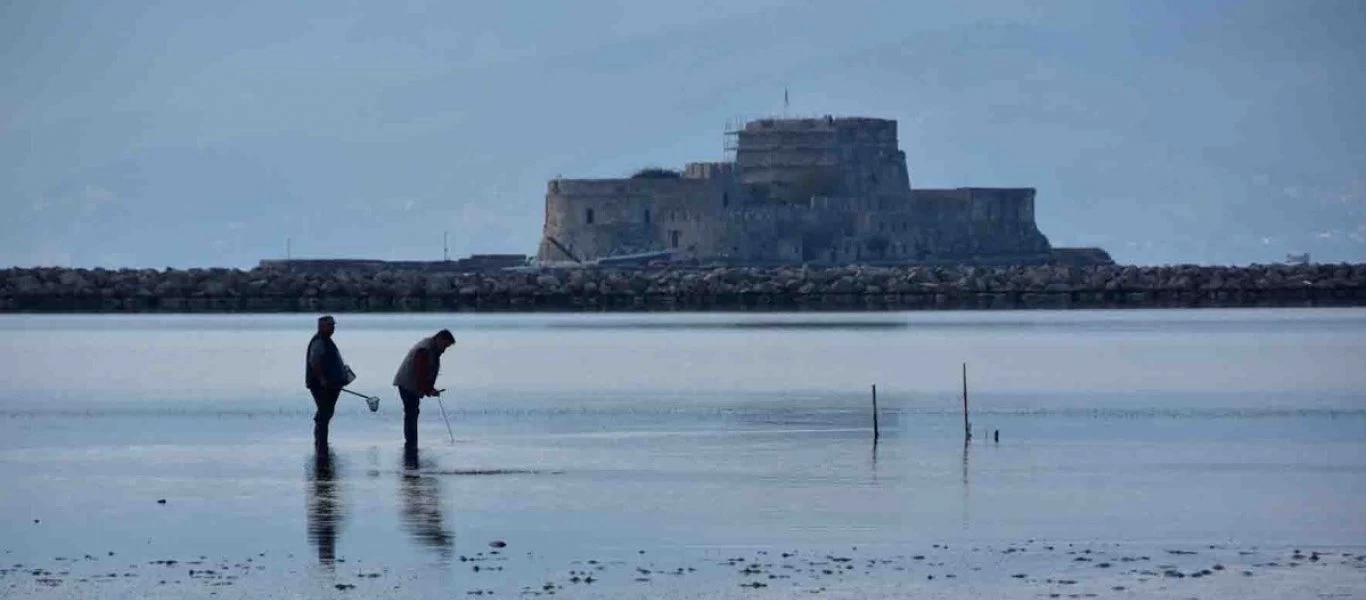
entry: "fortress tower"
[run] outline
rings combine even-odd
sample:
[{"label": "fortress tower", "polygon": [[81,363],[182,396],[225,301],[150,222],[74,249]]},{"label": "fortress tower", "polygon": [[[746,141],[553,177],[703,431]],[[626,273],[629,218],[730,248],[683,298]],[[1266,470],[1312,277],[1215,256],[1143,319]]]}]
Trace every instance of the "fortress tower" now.
[{"label": "fortress tower", "polygon": [[1030,263],[1048,261],[1051,246],[1034,224],[1033,188],[962,188],[947,190],[912,190],[904,154],[898,147],[896,121],[887,119],[826,117],[811,119],[759,119],[731,132],[735,153],[734,162],[690,163],[680,172],[643,172],[626,179],[554,179],[547,186],[545,223],[538,258],[543,261],[586,260],[664,251],[674,258],[749,264],[813,263],[817,264],[943,262]]}]

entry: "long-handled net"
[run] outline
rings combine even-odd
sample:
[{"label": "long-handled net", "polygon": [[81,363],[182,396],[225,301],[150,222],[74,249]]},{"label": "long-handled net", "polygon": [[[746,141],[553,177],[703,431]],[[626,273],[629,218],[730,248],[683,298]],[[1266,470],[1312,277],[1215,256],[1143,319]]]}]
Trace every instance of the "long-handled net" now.
[{"label": "long-handled net", "polygon": [[342,391],[365,399],[370,411],[375,412],[378,410],[379,398],[375,396],[369,396],[362,394],[343,388]]}]

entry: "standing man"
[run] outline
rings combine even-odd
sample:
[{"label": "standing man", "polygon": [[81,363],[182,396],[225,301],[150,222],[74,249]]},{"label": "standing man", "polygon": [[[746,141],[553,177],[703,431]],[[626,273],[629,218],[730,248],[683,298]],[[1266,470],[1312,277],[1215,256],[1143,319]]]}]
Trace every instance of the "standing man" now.
[{"label": "standing man", "polygon": [[407,353],[394,378],[393,383],[397,388],[404,407],[404,426],[405,450],[416,450],[418,441],[417,426],[420,400],[424,397],[438,396],[440,392],[434,386],[440,370],[440,358],[446,349],[456,342],[450,331],[444,329],[431,336],[418,341]]},{"label": "standing man", "polygon": [[341,389],[350,382],[349,374],[337,346],[332,339],[335,328],[335,320],[330,316],[322,316],[317,321],[317,332],[309,342],[306,357],[306,386],[310,391],[317,407],[315,415],[314,440],[316,448],[325,449],[328,442],[328,429]]}]

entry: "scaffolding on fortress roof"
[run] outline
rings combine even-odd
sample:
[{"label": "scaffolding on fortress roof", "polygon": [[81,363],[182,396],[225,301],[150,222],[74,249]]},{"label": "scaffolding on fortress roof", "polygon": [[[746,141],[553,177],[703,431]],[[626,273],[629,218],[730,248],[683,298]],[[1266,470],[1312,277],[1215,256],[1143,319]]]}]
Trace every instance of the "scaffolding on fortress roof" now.
[{"label": "scaffolding on fortress roof", "polygon": [[738,151],[740,134],[746,131],[747,124],[765,121],[823,121],[831,122],[843,120],[863,120],[884,121],[888,119],[855,115],[837,115],[836,114],[794,114],[751,116],[739,116],[726,119],[723,135],[723,153],[725,161],[734,162]]},{"label": "scaffolding on fortress roof", "polygon": [[893,121],[895,120],[877,117],[871,117],[864,115],[851,115],[827,113],[822,114],[801,114],[742,116],[733,117],[726,120],[725,129],[725,134],[737,134],[745,130],[746,125],[763,121],[780,122],[815,121],[825,121],[829,122],[857,120],[868,121]]}]

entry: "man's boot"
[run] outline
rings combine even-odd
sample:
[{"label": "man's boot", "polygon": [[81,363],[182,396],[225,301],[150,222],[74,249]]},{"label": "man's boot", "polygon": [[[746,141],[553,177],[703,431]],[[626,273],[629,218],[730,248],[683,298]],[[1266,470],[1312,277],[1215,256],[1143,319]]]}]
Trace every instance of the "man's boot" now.
[{"label": "man's boot", "polygon": [[417,414],[405,414],[404,427],[405,447],[408,448],[416,449],[418,445],[417,418]]}]

